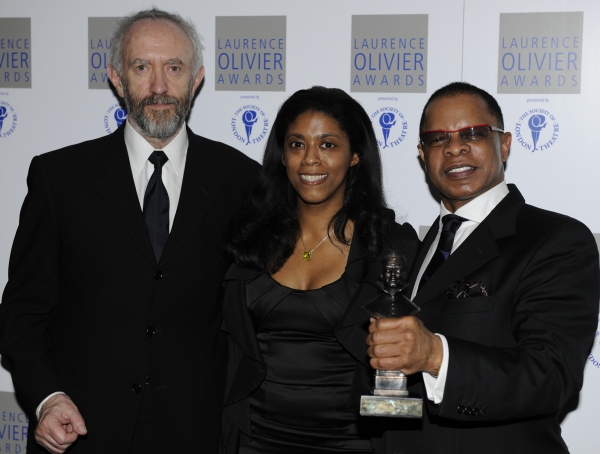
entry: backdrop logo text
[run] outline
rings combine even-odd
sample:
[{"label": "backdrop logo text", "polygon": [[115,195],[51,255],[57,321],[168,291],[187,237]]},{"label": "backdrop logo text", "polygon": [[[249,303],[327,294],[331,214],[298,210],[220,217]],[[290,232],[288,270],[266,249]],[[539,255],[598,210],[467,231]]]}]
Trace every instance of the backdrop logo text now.
[{"label": "backdrop logo text", "polygon": [[0,18],[0,87],[5,88],[31,88],[32,71],[31,66],[31,18]]},{"label": "backdrop logo text", "polygon": [[243,16],[235,17],[217,16],[215,20],[216,31],[215,44],[215,91],[285,91],[286,71],[286,16]]},{"label": "backdrop logo text", "polygon": [[28,418],[17,402],[13,392],[0,392],[0,452],[4,453],[23,454],[26,452],[26,448],[28,433]]},{"label": "backdrop logo text", "polygon": [[88,88],[93,89],[110,89],[107,68],[109,63],[112,44],[112,36],[115,24],[119,17],[88,17]]},{"label": "backdrop logo text", "polygon": [[427,89],[428,22],[428,14],[417,15],[352,15],[351,50],[351,92],[394,92],[425,93]]},{"label": "backdrop logo text", "polygon": [[552,93],[579,94],[581,87],[582,50],[583,38],[583,12],[546,12],[542,13],[500,13],[500,26],[498,64],[498,94],[521,94]]}]

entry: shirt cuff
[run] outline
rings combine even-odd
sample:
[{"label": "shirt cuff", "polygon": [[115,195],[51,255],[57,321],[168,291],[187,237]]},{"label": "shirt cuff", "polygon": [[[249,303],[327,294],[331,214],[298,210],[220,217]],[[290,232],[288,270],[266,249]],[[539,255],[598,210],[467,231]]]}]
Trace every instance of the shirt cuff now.
[{"label": "shirt cuff", "polygon": [[49,395],[40,403],[36,409],[35,414],[37,419],[39,420],[39,414],[41,410],[41,408],[46,401],[52,397],[58,394],[66,394],[63,392],[58,391],[60,392],[55,392]]},{"label": "shirt cuff", "polygon": [[427,398],[437,404],[442,402],[447,375],[449,360],[449,349],[447,340],[443,335],[436,333],[434,334],[441,339],[443,347],[443,356],[439,372],[436,377],[426,372],[422,373],[427,395]]}]

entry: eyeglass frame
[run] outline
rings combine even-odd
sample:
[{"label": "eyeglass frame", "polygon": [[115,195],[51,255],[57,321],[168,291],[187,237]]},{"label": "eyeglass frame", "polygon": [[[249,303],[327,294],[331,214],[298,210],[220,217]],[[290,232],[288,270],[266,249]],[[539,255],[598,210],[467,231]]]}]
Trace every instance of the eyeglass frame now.
[{"label": "eyeglass frame", "polygon": [[[479,127],[487,127],[492,132],[499,132],[504,133],[505,131],[497,127],[487,124],[477,124],[454,130],[430,130],[419,134],[420,138],[420,145],[425,148],[436,148],[440,147],[445,146],[451,141],[450,133],[459,133],[458,137],[465,142],[470,143],[467,139],[466,142],[459,132]],[[435,146],[426,146],[423,140],[423,136],[432,133],[446,133],[448,136],[448,140],[442,144]],[[486,139],[490,136],[489,136],[484,139]]]}]

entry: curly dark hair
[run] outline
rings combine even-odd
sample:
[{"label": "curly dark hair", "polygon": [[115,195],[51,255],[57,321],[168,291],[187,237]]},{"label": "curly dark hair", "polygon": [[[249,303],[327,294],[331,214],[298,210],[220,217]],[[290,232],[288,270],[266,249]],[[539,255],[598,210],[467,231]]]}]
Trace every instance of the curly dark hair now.
[{"label": "curly dark hair", "polygon": [[265,148],[262,170],[241,212],[231,223],[225,250],[229,258],[241,265],[273,274],[279,270],[291,255],[301,234],[297,210],[297,195],[290,183],[282,159],[284,140],[290,125],[304,112],[320,113],[332,118],[348,136],[352,152],[359,155],[359,163],[347,171],[343,206],[331,219],[329,228],[340,242],[348,245],[352,238],[346,238],[345,227],[349,220],[354,221],[354,235],[358,235],[371,258],[377,255],[390,231],[393,221],[393,212],[387,208],[382,183],[382,168],[378,145],[370,119],[360,104],[341,89],[315,86],[309,89],[297,91],[282,104],[272,128]]}]

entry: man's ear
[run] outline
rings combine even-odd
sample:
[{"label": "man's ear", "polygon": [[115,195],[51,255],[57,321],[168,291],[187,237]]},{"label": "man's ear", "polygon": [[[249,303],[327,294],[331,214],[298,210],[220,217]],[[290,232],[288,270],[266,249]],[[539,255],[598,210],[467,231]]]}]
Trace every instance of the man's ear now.
[{"label": "man's ear", "polygon": [[423,162],[425,167],[425,170],[427,170],[427,163],[426,163],[424,150],[423,150],[421,145],[419,143],[417,146],[419,152],[420,158]]},{"label": "man's ear", "polygon": [[194,78],[193,86],[193,90],[192,93],[195,93],[204,78],[205,72],[204,66],[201,66]]},{"label": "man's ear", "polygon": [[117,71],[112,64],[109,64],[107,68],[108,76],[111,82],[117,91],[117,92],[121,98],[124,98],[124,92],[121,79]]},{"label": "man's ear", "polygon": [[512,141],[512,135],[510,132],[506,132],[502,135],[501,142],[501,153],[502,163],[506,163],[507,160],[510,152],[510,149]]}]

